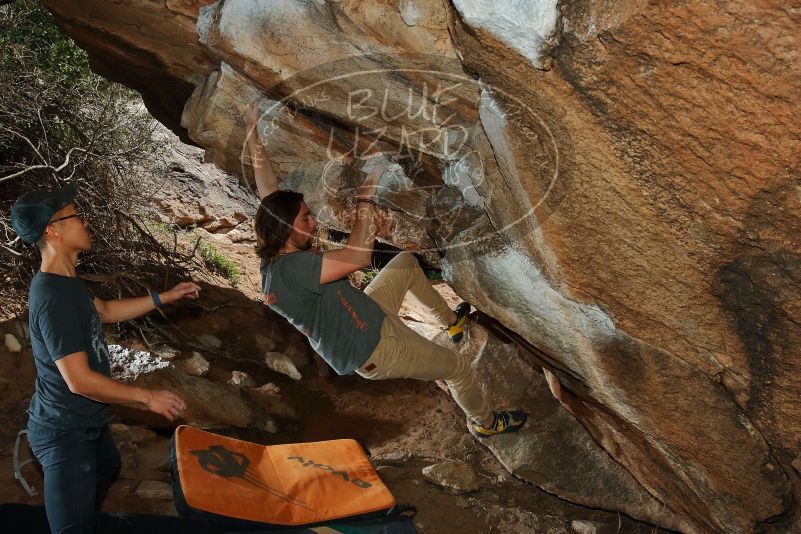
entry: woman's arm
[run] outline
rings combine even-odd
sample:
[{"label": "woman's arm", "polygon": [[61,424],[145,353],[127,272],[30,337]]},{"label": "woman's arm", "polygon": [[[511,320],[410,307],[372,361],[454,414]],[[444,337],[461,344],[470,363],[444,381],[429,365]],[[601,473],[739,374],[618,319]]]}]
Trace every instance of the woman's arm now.
[{"label": "woman's arm", "polygon": [[[94,303],[102,323],[118,323],[139,317],[155,309],[155,305],[152,296],[147,296],[113,300],[104,300],[94,297]],[[158,295],[162,304],[172,303],[183,298],[196,299],[201,288],[192,282],[183,282],[178,284],[169,291],[163,292]]]},{"label": "woman's arm", "polygon": [[55,363],[71,392],[91,399],[100,402],[112,404],[133,404],[161,415],[171,421],[178,417],[185,407],[184,401],[174,393],[160,390],[150,390],[117,382],[102,374],[92,370],[88,364],[88,357],[86,351],[81,351],[59,358]]}]

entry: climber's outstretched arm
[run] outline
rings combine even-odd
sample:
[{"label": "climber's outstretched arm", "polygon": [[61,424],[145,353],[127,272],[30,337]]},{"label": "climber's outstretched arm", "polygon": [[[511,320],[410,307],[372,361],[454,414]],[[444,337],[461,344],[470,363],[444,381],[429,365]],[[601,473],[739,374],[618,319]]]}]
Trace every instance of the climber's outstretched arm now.
[{"label": "climber's outstretched arm", "polygon": [[267,196],[278,189],[278,180],[272,168],[272,163],[261,141],[257,126],[259,117],[261,112],[258,107],[258,102],[254,101],[248,105],[244,113],[246,126],[247,141],[250,153],[256,183],[260,200]]},{"label": "climber's outstretched arm", "polygon": [[324,284],[341,279],[360,268],[369,266],[372,260],[374,243],[376,237],[377,229],[373,219],[375,212],[377,187],[381,177],[388,167],[385,163],[372,168],[356,196],[356,207],[355,222],[344,249],[327,251],[323,255],[320,279],[320,283]]}]

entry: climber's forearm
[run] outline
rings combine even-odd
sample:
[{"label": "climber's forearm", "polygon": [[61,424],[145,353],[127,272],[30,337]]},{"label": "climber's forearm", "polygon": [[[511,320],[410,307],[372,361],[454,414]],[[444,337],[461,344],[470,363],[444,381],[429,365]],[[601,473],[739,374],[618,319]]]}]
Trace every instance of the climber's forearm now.
[{"label": "climber's forearm", "polygon": [[262,199],[278,189],[278,180],[272,168],[272,163],[268,155],[261,142],[258,131],[258,127],[254,127],[252,133],[248,139],[248,143],[255,180],[260,199]]},{"label": "climber's forearm", "polygon": [[355,263],[361,266],[369,266],[372,259],[374,243],[376,238],[377,231],[377,227],[374,221],[374,212],[375,208],[372,203],[364,202],[358,202],[356,206],[356,220],[349,237],[345,249],[351,251],[351,257]]}]

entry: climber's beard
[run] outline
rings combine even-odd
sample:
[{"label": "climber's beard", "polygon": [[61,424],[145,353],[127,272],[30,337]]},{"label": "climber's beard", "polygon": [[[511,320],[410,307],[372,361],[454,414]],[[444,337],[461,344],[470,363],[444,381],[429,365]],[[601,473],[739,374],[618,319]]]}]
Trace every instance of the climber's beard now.
[{"label": "climber's beard", "polygon": [[307,240],[303,243],[298,246],[298,249],[302,251],[309,250],[312,246],[314,241],[314,237],[313,236],[309,236]]}]

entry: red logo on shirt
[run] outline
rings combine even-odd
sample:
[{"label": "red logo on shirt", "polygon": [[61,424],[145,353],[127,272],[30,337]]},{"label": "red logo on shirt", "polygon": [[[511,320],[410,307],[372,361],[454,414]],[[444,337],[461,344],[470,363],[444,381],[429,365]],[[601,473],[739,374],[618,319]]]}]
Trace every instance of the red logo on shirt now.
[{"label": "red logo on shirt", "polygon": [[275,304],[278,302],[278,298],[276,294],[273,292],[270,293],[262,295],[264,300],[263,300],[265,305],[270,305]]},{"label": "red logo on shirt", "polygon": [[359,318],[358,313],[354,310],[350,304],[345,298],[343,294],[341,289],[336,291],[339,297],[340,303],[349,315],[353,318],[355,323],[355,327],[359,330],[363,331],[368,329],[368,325],[363,321]]}]

